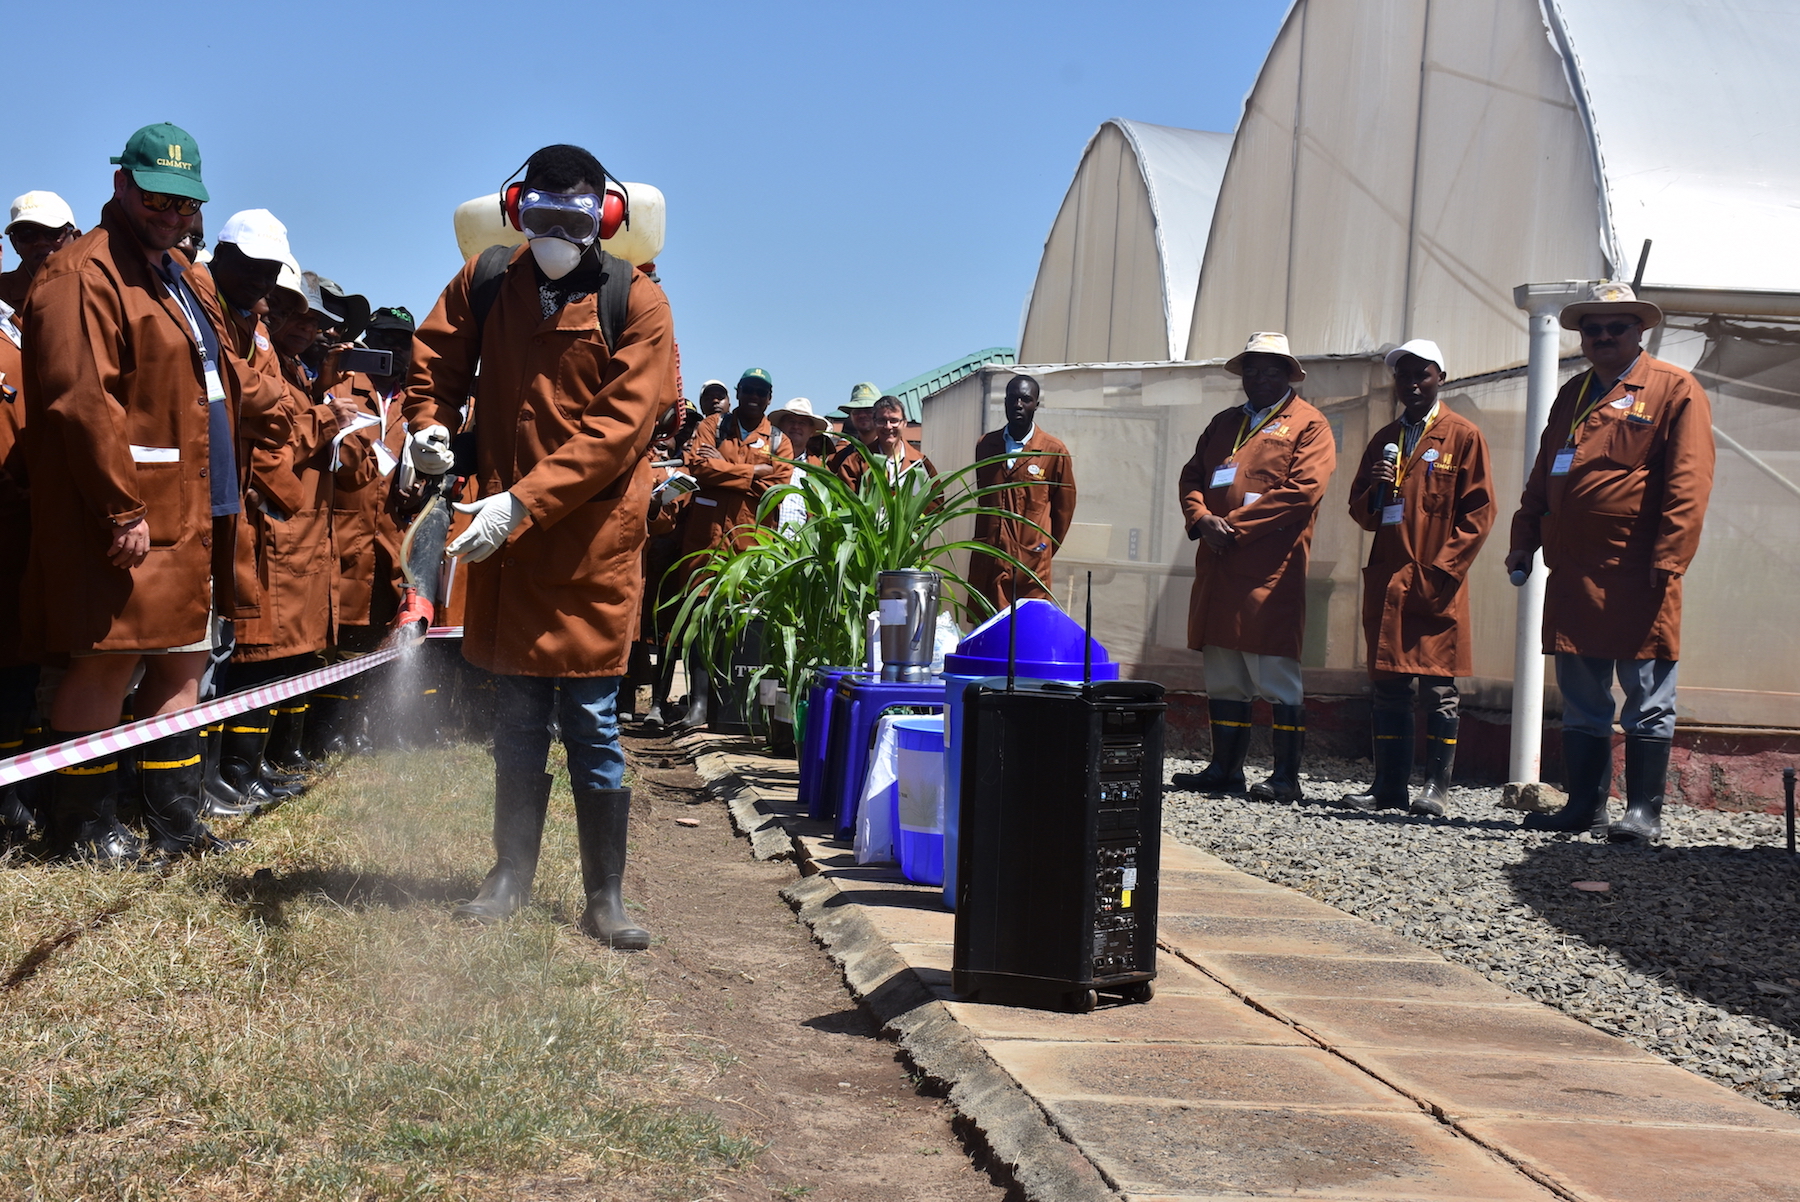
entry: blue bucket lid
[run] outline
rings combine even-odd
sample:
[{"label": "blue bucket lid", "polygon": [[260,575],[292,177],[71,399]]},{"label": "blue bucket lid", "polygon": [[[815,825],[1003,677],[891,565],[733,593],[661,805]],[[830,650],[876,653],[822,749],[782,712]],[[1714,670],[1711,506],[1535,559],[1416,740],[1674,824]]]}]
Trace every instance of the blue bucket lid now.
[{"label": "blue bucket lid", "polygon": [[[1051,601],[1036,597],[1019,602],[1016,612],[1018,625],[1016,674],[1022,677],[1066,681],[1081,680],[1084,640],[1091,647],[1093,680],[1118,680],[1119,670],[1099,641],[1087,638],[1081,626]],[[1006,674],[1010,623],[1015,620],[1014,610],[1008,608],[986,621],[962,640],[956,651],[945,656],[945,672],[963,676],[997,676]]]}]

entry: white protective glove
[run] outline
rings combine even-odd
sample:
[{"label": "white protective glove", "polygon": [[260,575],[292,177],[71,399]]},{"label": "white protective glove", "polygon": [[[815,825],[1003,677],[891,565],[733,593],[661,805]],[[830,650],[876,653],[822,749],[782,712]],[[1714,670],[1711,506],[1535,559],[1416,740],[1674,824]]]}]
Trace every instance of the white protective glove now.
[{"label": "white protective glove", "polygon": [[446,553],[453,557],[466,558],[471,562],[483,562],[503,545],[510,535],[525,519],[527,512],[522,502],[509,491],[471,502],[454,504],[455,511],[475,516],[472,524],[446,548]]},{"label": "white protective glove", "polygon": [[454,466],[454,457],[451,451],[449,431],[441,425],[433,424],[422,429],[412,435],[409,442],[410,460],[419,473],[429,476],[442,476]]}]

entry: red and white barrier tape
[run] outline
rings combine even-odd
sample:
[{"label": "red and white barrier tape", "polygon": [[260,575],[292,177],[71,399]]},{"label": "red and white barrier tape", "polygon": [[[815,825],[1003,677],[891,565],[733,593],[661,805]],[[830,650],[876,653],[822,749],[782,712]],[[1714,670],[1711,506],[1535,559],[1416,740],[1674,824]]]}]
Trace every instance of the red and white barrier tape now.
[{"label": "red and white barrier tape", "polygon": [[[202,703],[186,709],[138,721],[43,748],[0,761],[0,787],[147,743],[159,738],[200,728],[217,720],[268,706],[372,669],[398,657],[413,641],[393,640],[379,649],[332,665]],[[461,638],[463,627],[434,627],[427,632],[426,639]]]}]

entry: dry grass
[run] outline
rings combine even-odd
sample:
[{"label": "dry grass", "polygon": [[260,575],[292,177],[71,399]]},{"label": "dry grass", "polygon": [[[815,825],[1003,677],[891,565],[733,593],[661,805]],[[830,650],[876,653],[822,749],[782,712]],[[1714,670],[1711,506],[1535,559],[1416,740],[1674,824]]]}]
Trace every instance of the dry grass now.
[{"label": "dry grass", "polygon": [[0,1194],[38,1199],[373,1199],[639,1196],[681,1190],[753,1155],[754,1147],[677,1103],[685,1055],[659,1046],[640,987],[615,955],[570,930],[581,893],[564,781],[559,781],[536,903],[519,922],[480,930],[452,921],[449,903],[472,894],[490,854],[491,763],[478,747],[380,756],[349,764],[307,797],[248,825],[254,847],[150,875],[8,862],[0,873],[0,1128]]}]

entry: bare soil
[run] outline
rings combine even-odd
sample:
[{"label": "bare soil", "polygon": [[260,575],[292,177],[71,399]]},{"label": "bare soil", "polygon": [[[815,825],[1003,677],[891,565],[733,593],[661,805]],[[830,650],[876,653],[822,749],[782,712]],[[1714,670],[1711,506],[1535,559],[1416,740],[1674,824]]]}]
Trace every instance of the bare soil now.
[{"label": "bare soil", "polygon": [[700,780],[682,754],[663,740],[626,736],[625,744],[635,776],[633,850],[626,880],[627,898],[644,904],[641,920],[655,936],[651,951],[631,959],[662,1014],[664,1037],[718,1075],[693,1081],[691,1107],[711,1111],[730,1127],[767,1144],[752,1164],[719,1178],[707,1198],[741,1201],[802,1197],[814,1202],[997,1202],[1010,1196],[959,1138],[948,1102],[921,1092],[896,1048],[848,992],[835,965],[778,894],[797,877],[793,864],[755,861],[746,840],[736,837],[724,806],[703,796]]}]

